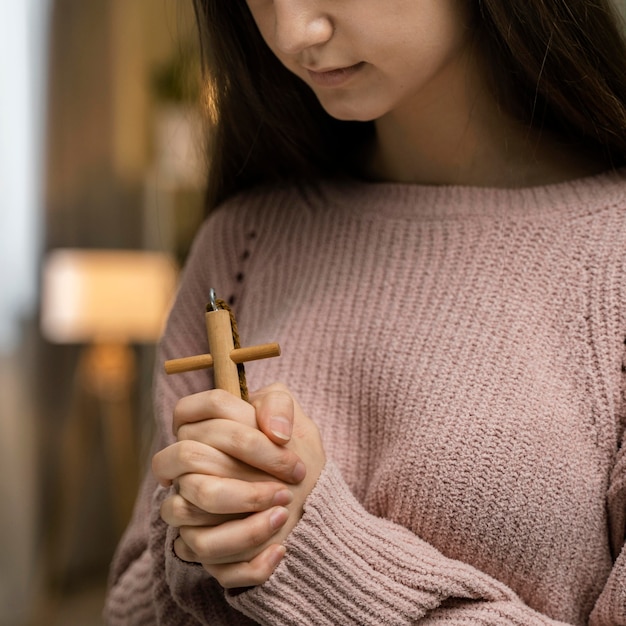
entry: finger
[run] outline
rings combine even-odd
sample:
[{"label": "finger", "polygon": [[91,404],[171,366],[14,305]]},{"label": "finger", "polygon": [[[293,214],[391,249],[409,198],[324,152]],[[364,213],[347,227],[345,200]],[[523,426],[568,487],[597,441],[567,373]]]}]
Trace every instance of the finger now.
[{"label": "finger", "polygon": [[173,547],[175,553],[178,558],[184,561],[192,563],[200,563],[200,559],[189,547],[179,535],[174,542]]},{"label": "finger", "polygon": [[288,518],[290,512],[284,507],[274,507],[266,511],[252,514],[244,519],[232,520],[212,528],[191,526],[183,526],[179,528],[180,537],[188,548],[197,556],[200,562],[206,565],[222,564],[252,560],[278,530],[284,525]]},{"label": "finger", "polygon": [[274,482],[251,482],[234,479],[196,474],[186,474],[179,479],[178,483],[180,496],[193,505],[206,512],[220,515],[257,512],[266,510],[273,506],[283,506],[289,504],[292,500],[292,494],[284,485]]},{"label": "finger", "polygon": [[178,402],[174,410],[173,421],[173,433],[178,437],[178,431],[182,425],[209,419],[226,419],[236,421],[251,427],[257,427],[255,411],[251,404],[223,390],[215,389],[183,397]]},{"label": "finger", "polygon": [[235,476],[242,480],[265,480],[270,478],[257,470],[225,453],[211,446],[196,440],[189,438],[174,443],[155,454],[152,459],[152,471],[162,485],[167,486],[174,480],[187,473],[195,473],[219,476]]},{"label": "finger", "polygon": [[161,518],[169,525],[174,527],[187,526],[216,526],[224,522],[245,517],[248,514],[236,514],[220,515],[209,513],[197,507],[178,494],[174,494],[167,498],[161,503],[160,512]]},{"label": "finger", "polygon": [[258,555],[248,562],[242,562],[224,565],[204,565],[205,569],[226,589],[257,586],[266,582],[285,555],[286,551],[285,546],[274,544],[267,548]]},{"label": "finger", "polygon": [[306,469],[303,463],[295,453],[283,446],[276,445],[265,436],[256,426],[250,427],[228,420],[213,419],[205,421],[200,424],[183,424],[178,431],[180,439],[196,439],[242,462],[265,472],[271,476],[290,483],[300,483],[306,475]]},{"label": "finger", "polygon": [[280,384],[276,384],[259,391],[252,395],[250,400],[256,411],[257,424],[261,431],[275,443],[283,445],[289,441],[292,434],[294,415],[294,402],[292,397],[285,386]]}]

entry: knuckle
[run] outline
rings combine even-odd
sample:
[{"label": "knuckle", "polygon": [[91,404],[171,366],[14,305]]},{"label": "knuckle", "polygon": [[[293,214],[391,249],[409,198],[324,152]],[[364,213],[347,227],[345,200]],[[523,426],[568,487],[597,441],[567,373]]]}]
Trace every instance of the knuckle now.
[{"label": "knuckle", "polygon": [[191,439],[191,432],[192,428],[191,428],[190,424],[184,423],[176,430],[176,435],[179,441],[183,440],[187,440]]},{"label": "knuckle", "polygon": [[234,451],[244,451],[253,447],[256,441],[256,431],[248,428],[234,428],[230,434],[230,442]]},{"label": "knuckle", "polygon": [[246,510],[253,511],[261,511],[266,509],[271,498],[270,494],[267,493],[267,489],[263,488],[259,483],[255,485],[252,485],[252,487],[248,494],[245,502]]},{"label": "knuckle", "polygon": [[174,495],[163,502],[160,508],[161,519],[171,526],[179,527],[188,522],[189,514],[189,507],[187,502],[180,495]]},{"label": "knuckle", "polygon": [[266,399],[267,404],[272,406],[273,409],[289,414],[293,413],[294,402],[292,396],[285,390],[274,390],[267,394]]},{"label": "knuckle", "polygon": [[219,408],[232,402],[233,396],[227,391],[220,389],[212,389],[206,392],[205,399],[206,407],[210,412],[214,412],[219,409]]},{"label": "knuckle", "polygon": [[185,521],[188,515],[189,511],[189,507],[186,501],[182,496],[176,495],[170,499],[169,508],[170,514],[172,518],[180,523]]},{"label": "knuckle", "polygon": [[194,529],[190,527],[181,526],[179,530],[182,539],[191,552],[203,561],[211,562],[215,558],[213,542],[210,539],[207,532],[198,532]]},{"label": "knuckle", "polygon": [[279,393],[284,394],[291,397],[288,387],[284,384],[280,382],[276,382],[269,385],[263,387],[257,390],[250,395],[254,398],[253,404],[256,404],[270,395],[275,393]]},{"label": "knuckle", "polygon": [[199,455],[195,443],[191,440],[183,440],[178,443],[175,449],[178,463],[181,468],[186,470],[194,467],[195,463]]},{"label": "knuckle", "polygon": [[254,548],[259,546],[266,542],[271,535],[268,529],[268,524],[264,522],[262,525],[253,525],[249,532],[248,541],[248,547]]},{"label": "knuckle", "polygon": [[201,480],[197,481],[195,488],[200,507],[208,512],[216,512],[218,502],[221,498],[223,492],[222,483],[220,480],[204,476]]},{"label": "knuckle", "polygon": [[292,395],[286,386],[281,383],[274,383],[260,391],[256,399],[257,403],[261,402],[266,403],[268,402],[273,403],[288,404],[292,403]]},{"label": "knuckle", "polygon": [[269,391],[277,391],[286,393],[290,395],[288,389],[288,387],[283,383],[279,381],[278,381],[271,384],[267,387],[265,388]]},{"label": "knuckle", "polygon": [[298,457],[292,452],[282,449],[270,459],[269,464],[270,462],[269,474],[276,475],[291,476],[298,462]]},{"label": "knuckle", "polygon": [[204,536],[199,536],[193,540],[191,547],[193,551],[202,561],[211,562],[216,562],[218,559],[215,549],[215,544]]}]

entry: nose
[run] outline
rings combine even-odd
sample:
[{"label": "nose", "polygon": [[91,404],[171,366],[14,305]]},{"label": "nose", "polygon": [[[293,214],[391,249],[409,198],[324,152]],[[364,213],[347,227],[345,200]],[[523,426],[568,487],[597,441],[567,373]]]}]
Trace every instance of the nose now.
[{"label": "nose", "polygon": [[290,55],[297,54],[308,48],[318,46],[329,41],[333,34],[334,26],[330,17],[320,9],[318,0],[274,0],[275,22],[275,44],[280,51]]}]

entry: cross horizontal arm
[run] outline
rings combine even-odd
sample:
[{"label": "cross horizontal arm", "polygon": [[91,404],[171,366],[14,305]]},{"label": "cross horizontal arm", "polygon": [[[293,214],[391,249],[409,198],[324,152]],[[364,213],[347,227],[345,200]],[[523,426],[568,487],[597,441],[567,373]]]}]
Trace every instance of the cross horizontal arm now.
[{"label": "cross horizontal arm", "polygon": [[[280,356],[280,347],[278,343],[268,343],[255,346],[233,349],[230,353],[230,357],[233,362],[238,364],[261,359]],[[198,355],[165,361],[164,367],[167,374],[174,374],[213,367],[213,357],[209,354]]]}]

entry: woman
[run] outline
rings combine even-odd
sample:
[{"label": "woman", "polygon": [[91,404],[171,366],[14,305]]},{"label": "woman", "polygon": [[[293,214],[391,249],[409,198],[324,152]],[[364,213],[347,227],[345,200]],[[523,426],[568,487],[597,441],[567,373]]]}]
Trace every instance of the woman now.
[{"label": "woman", "polygon": [[107,616],[110,624],[606,624],[626,623],[626,457],[622,446],[626,409],[623,359],[626,334],[626,190],[623,172],[626,130],[625,46],[609,2],[410,0],[256,0],[228,2],[197,1],[211,96],[212,140],[208,207],[215,210],[197,236],[160,350],[160,360],[206,351],[203,310],[211,287],[234,304],[246,344],[280,340],[283,357],[248,365],[251,405],[213,389],[207,372],[157,378],[158,450],[112,570]]}]

